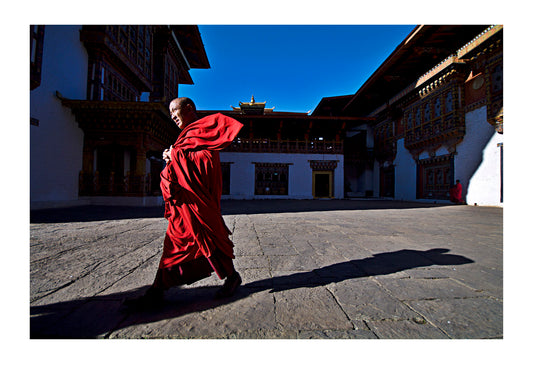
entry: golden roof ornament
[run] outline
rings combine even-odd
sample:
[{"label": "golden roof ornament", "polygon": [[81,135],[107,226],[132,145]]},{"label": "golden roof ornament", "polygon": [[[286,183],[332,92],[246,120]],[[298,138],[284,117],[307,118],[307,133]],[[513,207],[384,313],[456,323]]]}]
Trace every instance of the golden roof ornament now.
[{"label": "golden roof ornament", "polygon": [[266,102],[256,102],[253,94],[250,101],[251,102],[239,102],[239,107],[235,107],[231,106],[234,111],[238,111],[242,114],[262,114],[265,112],[272,112],[274,108],[265,108]]}]

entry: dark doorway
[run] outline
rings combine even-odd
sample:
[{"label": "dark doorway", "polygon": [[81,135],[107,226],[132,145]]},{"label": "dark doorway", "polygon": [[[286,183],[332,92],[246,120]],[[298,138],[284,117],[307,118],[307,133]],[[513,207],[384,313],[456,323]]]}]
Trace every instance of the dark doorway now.
[{"label": "dark doorway", "polygon": [[333,174],[329,171],[317,171],[313,173],[313,196],[317,198],[328,198],[332,197],[332,178]]},{"label": "dark doorway", "polygon": [[389,197],[393,198],[395,191],[395,170],[394,166],[390,166],[386,167],[382,167],[380,170],[380,197]]}]

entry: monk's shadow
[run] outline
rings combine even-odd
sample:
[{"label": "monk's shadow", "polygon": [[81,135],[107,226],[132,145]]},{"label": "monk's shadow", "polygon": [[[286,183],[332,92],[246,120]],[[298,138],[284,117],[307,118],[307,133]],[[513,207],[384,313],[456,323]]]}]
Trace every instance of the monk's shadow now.
[{"label": "monk's shadow", "polygon": [[113,336],[121,336],[138,337],[146,336],[164,337],[166,334],[136,334],[134,329],[123,335],[116,333],[127,327],[181,317],[232,303],[261,291],[275,292],[306,287],[316,287],[351,279],[390,274],[419,267],[427,267],[437,265],[448,266],[468,264],[475,261],[460,255],[447,254],[450,249],[432,249],[425,251],[404,249],[396,251],[376,254],[371,257],[338,263],[308,271],[254,281],[242,285],[233,297],[225,299],[214,299],[214,294],[220,287],[211,287],[177,288],[167,292],[165,306],[148,311],[128,313],[121,311],[121,304],[125,298],[135,297],[147,290],[147,286],[124,292],[106,295],[102,295],[46,305],[30,307],[30,338],[91,338]]},{"label": "monk's shadow", "polygon": [[437,265],[459,265],[473,263],[473,260],[459,255],[447,254],[450,249],[444,249],[436,248],[425,251],[421,251],[405,249],[392,252],[379,253],[367,258],[338,263],[309,271],[252,282],[245,286],[251,288],[263,286],[271,281],[272,286],[271,291],[274,292],[291,289],[305,287],[315,287],[340,282],[344,280],[358,278],[382,275],[387,275],[398,272],[415,268]]}]

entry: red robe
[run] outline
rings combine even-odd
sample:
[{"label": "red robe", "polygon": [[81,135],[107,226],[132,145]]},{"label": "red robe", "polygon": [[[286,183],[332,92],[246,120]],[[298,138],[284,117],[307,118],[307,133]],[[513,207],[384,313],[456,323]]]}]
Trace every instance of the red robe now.
[{"label": "red robe", "polygon": [[457,183],[457,184],[453,186],[450,190],[450,200],[455,203],[457,202],[461,202],[462,200],[462,187],[461,183]]},{"label": "red robe", "polygon": [[[160,185],[165,203],[165,216],[169,221],[164,243],[163,253],[159,266],[160,270],[176,269],[179,265],[193,266],[188,270],[205,268],[207,264],[202,262],[208,260],[212,270],[222,279],[226,275],[220,267],[220,259],[226,259],[230,261],[234,258],[232,242],[229,237],[230,233],[221,215],[220,204],[222,189],[222,175],[220,165],[219,151],[228,146],[236,136],[243,125],[236,120],[218,113],[200,119],[184,128],[173,146],[170,163],[162,171]],[[183,274],[180,267],[178,274]],[[191,279],[196,281],[201,277]]]}]

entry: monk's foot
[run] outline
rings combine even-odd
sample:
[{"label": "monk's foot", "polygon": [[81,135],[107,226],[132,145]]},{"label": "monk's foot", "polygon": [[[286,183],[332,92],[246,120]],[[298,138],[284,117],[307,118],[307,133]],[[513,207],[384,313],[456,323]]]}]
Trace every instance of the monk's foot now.
[{"label": "monk's foot", "polygon": [[123,309],[130,311],[144,311],[154,309],[161,307],[164,301],[164,291],[161,289],[150,287],[146,293],[142,296],[135,298],[130,299],[126,299],[123,303]]},{"label": "monk's foot", "polygon": [[229,297],[233,296],[233,295],[238,287],[242,284],[242,280],[240,275],[239,273],[235,271],[231,276],[227,277],[225,282],[221,289],[218,290],[215,295],[216,298],[222,298]]}]

